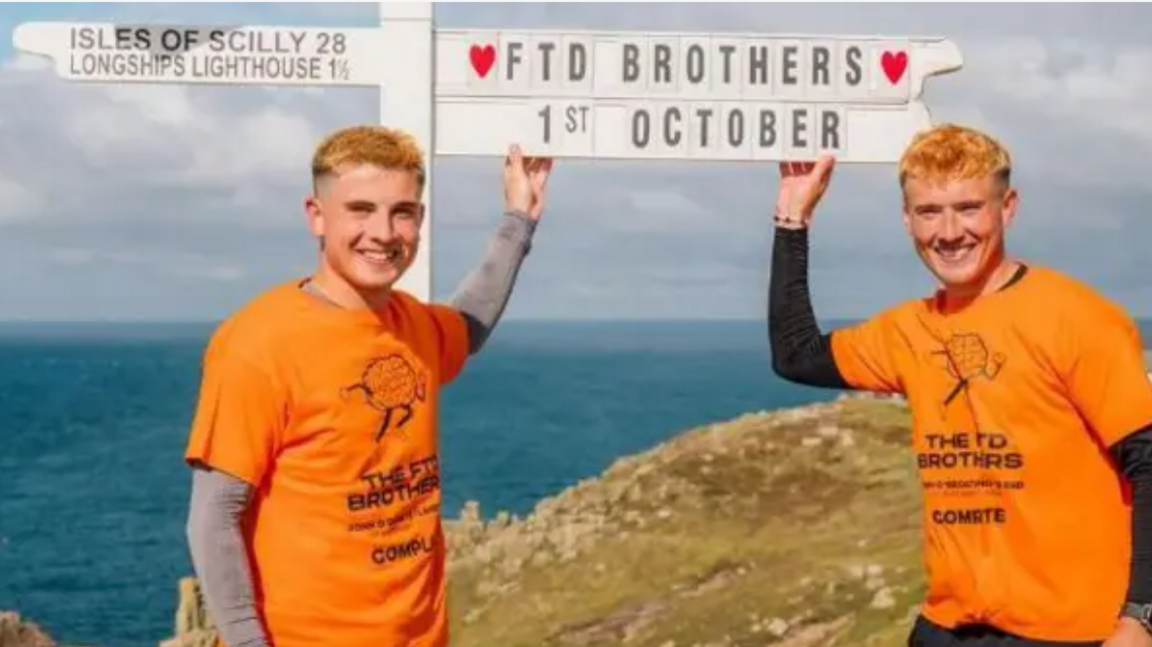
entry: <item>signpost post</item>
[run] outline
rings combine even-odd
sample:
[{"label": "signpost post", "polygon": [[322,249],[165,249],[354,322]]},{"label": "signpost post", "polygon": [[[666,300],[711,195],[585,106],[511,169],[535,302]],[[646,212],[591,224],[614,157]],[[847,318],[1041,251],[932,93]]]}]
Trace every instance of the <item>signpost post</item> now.
[{"label": "signpost post", "polygon": [[926,79],[961,69],[962,53],[945,38],[717,33],[656,33],[537,30],[436,30],[431,2],[382,2],[379,28],[221,27],[51,23],[22,23],[13,34],[16,49],[52,58],[59,77],[80,82],[379,87],[381,122],[410,132],[428,154],[427,217],[424,224],[422,251],[399,287],[427,302],[431,297],[433,159],[437,156],[503,156],[511,142],[519,142],[528,154],[583,159],[739,162],[808,159],[827,152],[843,163],[894,163],[911,137],[932,122],[922,98]]}]

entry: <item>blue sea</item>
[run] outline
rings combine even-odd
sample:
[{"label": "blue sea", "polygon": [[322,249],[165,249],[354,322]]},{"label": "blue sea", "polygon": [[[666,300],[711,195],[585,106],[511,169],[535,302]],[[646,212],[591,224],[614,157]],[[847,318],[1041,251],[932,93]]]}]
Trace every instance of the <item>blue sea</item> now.
[{"label": "blue sea", "polygon": [[[192,573],[184,536],[190,477],[181,460],[198,388],[199,362],[212,325],[77,324],[23,325],[0,325],[0,515],[0,609],[14,609],[45,627],[60,642],[105,647],[152,647],[172,634],[179,577]],[[605,469],[618,457],[642,451],[689,428],[759,410],[783,407],[834,397],[836,393],[783,383],[771,373],[764,322],[691,322],[577,323],[504,321],[487,348],[443,395],[442,424],[445,515],[456,516],[466,500],[478,500],[485,518],[503,509],[524,516],[540,500]]]}]

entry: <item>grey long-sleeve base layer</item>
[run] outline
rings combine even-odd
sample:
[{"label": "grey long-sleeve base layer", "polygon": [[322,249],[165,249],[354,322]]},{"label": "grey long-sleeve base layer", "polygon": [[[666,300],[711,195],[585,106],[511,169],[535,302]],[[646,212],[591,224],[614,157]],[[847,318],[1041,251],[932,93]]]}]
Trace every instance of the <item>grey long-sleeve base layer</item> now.
[{"label": "grey long-sleeve base layer", "polygon": [[187,530],[193,565],[198,575],[208,610],[225,644],[229,647],[268,647],[269,641],[256,610],[253,582],[242,528],[243,518],[253,493],[250,484],[228,474],[197,466],[194,470]]},{"label": "grey long-sleeve base layer", "polygon": [[[270,642],[256,610],[253,582],[244,539],[243,520],[254,490],[249,484],[233,476],[201,466],[194,466],[190,507],[186,531],[194,567],[200,581],[206,604],[223,641],[229,647],[270,647]],[[523,260],[529,252],[536,223],[521,214],[506,214],[486,250],[480,264],[464,280],[449,303],[468,321],[471,354],[478,352],[490,336],[505,309]]]}]

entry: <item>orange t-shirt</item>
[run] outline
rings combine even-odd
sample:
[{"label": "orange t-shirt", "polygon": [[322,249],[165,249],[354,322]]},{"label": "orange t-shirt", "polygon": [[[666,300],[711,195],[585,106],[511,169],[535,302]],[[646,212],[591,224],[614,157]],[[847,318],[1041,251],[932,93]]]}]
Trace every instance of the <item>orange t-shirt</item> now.
[{"label": "orange t-shirt", "polygon": [[468,334],[462,317],[443,306],[425,305],[398,291],[383,313],[341,310],[305,293],[293,282],[274,287],[224,322],[213,335],[204,358],[202,386],[186,456],[245,480],[256,488],[250,526],[246,530],[258,609],[275,647],[363,647],[367,645],[444,646],[447,638],[437,415],[438,388],[458,376],[468,355]]},{"label": "orange t-shirt", "polygon": [[1079,282],[1048,268],[1031,267],[1020,281],[953,314],[940,311],[936,298],[906,302],[863,324],[833,333],[832,348],[837,367],[849,384],[858,389],[905,394],[913,415],[913,439],[924,496],[924,558],[929,583],[923,615],[943,626],[981,622],[1036,640],[1101,641],[1113,633],[1128,585],[1130,549],[1130,491],[1108,457],[1106,448],[1152,421],[1152,387],[1147,376],[1138,328],[1122,309]]}]

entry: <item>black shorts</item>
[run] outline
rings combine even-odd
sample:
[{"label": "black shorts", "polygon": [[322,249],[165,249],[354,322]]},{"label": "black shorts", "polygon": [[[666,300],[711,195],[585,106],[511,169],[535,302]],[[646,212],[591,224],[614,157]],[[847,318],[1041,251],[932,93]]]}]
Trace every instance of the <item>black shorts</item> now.
[{"label": "black shorts", "polygon": [[950,630],[940,626],[919,615],[908,638],[908,647],[1100,647],[1104,641],[1092,642],[1058,642],[1028,639],[1013,635],[993,627],[983,626],[965,626]]}]

